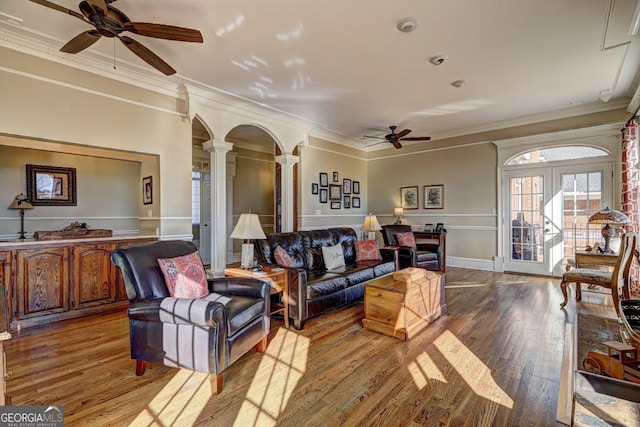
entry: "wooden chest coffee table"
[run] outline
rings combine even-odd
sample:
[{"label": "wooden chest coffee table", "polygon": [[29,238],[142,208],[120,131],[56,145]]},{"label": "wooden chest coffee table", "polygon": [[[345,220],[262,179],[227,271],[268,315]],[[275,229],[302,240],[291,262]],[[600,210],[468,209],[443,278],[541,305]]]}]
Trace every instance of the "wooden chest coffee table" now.
[{"label": "wooden chest coffee table", "polygon": [[441,292],[444,292],[441,281],[443,276],[439,273],[417,268],[408,268],[387,276],[373,280],[365,284],[365,296],[364,300],[365,316],[363,323],[364,328],[385,334],[406,341],[414,336],[425,327],[443,314],[441,303]]}]

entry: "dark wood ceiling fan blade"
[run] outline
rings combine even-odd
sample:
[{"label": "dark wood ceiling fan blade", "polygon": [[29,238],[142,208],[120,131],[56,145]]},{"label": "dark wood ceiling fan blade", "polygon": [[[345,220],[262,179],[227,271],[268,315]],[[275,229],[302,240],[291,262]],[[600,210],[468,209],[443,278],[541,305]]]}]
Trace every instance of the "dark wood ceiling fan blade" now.
[{"label": "dark wood ceiling fan blade", "polygon": [[90,5],[91,5],[94,10],[100,9],[104,15],[107,11],[107,6],[105,0],[84,0]]},{"label": "dark wood ceiling fan blade", "polygon": [[62,6],[53,3],[46,0],[30,0],[30,1],[43,6],[62,12],[76,17],[84,21],[85,21],[85,19],[83,15],[79,13]]},{"label": "dark wood ceiling fan blade", "polygon": [[150,65],[166,75],[171,75],[177,72],[163,60],[147,48],[137,41],[126,36],[119,36],[119,38],[123,44],[135,54]]},{"label": "dark wood ceiling fan blade", "polygon": [[396,141],[392,143],[395,148],[398,149],[402,148],[402,146],[400,142]]},{"label": "dark wood ceiling fan blade", "polygon": [[66,53],[74,54],[79,52],[87,48],[93,44],[102,37],[96,30],[89,30],[78,35],[64,45],[64,46],[59,50]]},{"label": "dark wood ceiling fan blade", "polygon": [[428,141],[432,138],[430,137],[405,137],[407,138],[402,138],[403,141]]},{"label": "dark wood ceiling fan blade", "polygon": [[382,139],[387,139],[384,137],[376,136],[364,135],[362,136],[367,138]]},{"label": "dark wood ceiling fan blade", "polygon": [[169,25],[137,22],[126,22],[124,25],[125,30],[139,35],[163,39],[187,42],[203,43],[203,38],[201,33],[197,30]]},{"label": "dark wood ceiling fan blade", "polygon": [[401,138],[410,133],[412,131],[409,129],[405,129],[403,130],[397,134],[396,135],[397,138]]}]

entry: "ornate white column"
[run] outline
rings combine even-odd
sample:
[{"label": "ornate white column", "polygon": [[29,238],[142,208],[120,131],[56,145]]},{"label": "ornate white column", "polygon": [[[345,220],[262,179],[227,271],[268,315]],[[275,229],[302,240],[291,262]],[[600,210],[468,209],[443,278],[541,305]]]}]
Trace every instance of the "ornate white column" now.
[{"label": "ornate white column", "polygon": [[211,140],[202,144],[204,150],[210,152],[211,174],[211,225],[211,270],[213,270],[215,276],[223,276],[226,263],[227,239],[227,153],[233,148],[233,144],[225,141],[217,140]]},{"label": "ornate white column", "polygon": [[[234,226],[233,213],[234,180],[236,175],[237,153],[235,152],[227,152],[227,192],[226,196],[227,204],[227,226],[226,224],[227,232],[227,236],[231,235]],[[227,242],[227,248],[226,263],[233,262],[233,241],[229,236]]]},{"label": "ornate white column", "polygon": [[275,159],[281,166],[281,182],[282,224],[282,232],[289,232],[293,231],[293,225],[294,199],[293,197],[294,193],[293,182],[294,178],[293,173],[293,166],[299,161],[300,157],[289,154],[284,154],[276,157]]}]

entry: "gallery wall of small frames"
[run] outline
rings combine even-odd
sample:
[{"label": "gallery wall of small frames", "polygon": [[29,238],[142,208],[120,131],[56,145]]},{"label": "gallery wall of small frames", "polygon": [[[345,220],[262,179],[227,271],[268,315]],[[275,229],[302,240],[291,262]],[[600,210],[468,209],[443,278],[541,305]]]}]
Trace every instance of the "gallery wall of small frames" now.
[{"label": "gallery wall of small frames", "polygon": [[341,209],[360,208],[360,182],[348,178],[344,178],[340,181],[339,173],[334,171],[331,176],[331,184],[329,180],[329,174],[325,172],[319,172],[319,183],[311,183],[311,193],[318,196],[319,203],[329,203],[331,209]]}]

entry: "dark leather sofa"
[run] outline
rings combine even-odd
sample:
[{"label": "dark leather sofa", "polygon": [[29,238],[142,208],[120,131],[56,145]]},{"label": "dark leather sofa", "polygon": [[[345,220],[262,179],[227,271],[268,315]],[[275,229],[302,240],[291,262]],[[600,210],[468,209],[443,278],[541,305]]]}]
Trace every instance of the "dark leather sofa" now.
[{"label": "dark leather sofa", "polygon": [[427,270],[445,272],[445,261],[444,247],[436,243],[417,243],[416,248],[398,245],[396,234],[406,232],[412,232],[411,225],[382,225],[382,232],[384,243],[388,246],[398,246],[399,269],[410,267],[414,267],[423,268]]},{"label": "dark leather sofa", "polygon": [[[289,316],[293,319],[294,327],[299,330],[303,329],[305,320],[311,317],[328,311],[337,307],[364,298],[364,284],[368,281],[394,272],[397,268],[396,251],[381,249],[382,261],[366,261],[356,262],[355,242],[357,241],[357,233],[351,228],[332,228],[329,229],[267,234],[267,239],[255,241],[255,249],[261,264],[265,265],[276,266],[274,252],[278,244],[288,253],[296,268],[288,268],[289,300]],[[321,248],[337,244],[341,242],[346,266],[329,271],[325,268]]]},{"label": "dark leather sofa", "polygon": [[136,360],[136,375],[140,376],[145,372],[147,360],[169,366],[189,369],[210,374],[212,393],[217,394],[221,391],[223,383],[223,371],[254,347],[261,352],[266,350],[267,338],[270,328],[270,283],[254,278],[224,278],[208,279],[209,296],[198,299],[170,297],[163,273],[156,261],[160,258],[172,258],[196,252],[197,248],[193,243],[185,241],[158,241],[120,248],[111,253],[111,261],[121,270],[130,304],[127,313],[129,318],[131,359]]}]

